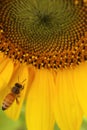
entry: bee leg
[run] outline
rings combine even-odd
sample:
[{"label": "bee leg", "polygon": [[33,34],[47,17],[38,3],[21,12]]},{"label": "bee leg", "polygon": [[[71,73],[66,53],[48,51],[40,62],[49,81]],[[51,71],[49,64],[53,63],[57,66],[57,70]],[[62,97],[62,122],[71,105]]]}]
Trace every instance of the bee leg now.
[{"label": "bee leg", "polygon": [[20,103],[18,99],[20,96],[19,94],[16,98],[17,105],[18,104]]},{"label": "bee leg", "polygon": [[19,101],[17,97],[16,100],[17,104],[19,104]]},{"label": "bee leg", "polygon": [[24,85],[23,84],[22,89],[24,89]]}]

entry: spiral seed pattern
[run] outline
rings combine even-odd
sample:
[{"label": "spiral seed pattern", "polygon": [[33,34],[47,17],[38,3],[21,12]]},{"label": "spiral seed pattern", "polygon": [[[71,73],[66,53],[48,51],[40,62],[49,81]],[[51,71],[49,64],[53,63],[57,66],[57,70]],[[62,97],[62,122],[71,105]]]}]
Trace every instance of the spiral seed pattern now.
[{"label": "spiral seed pattern", "polygon": [[87,60],[87,2],[83,0],[41,0],[43,1],[35,0],[4,0],[0,0],[1,5],[0,6],[0,51],[11,58],[15,59],[21,62],[25,62],[34,66],[38,68],[44,67],[45,68],[56,68],[54,69],[61,68],[72,67],[76,65],[78,65],[82,62]]}]

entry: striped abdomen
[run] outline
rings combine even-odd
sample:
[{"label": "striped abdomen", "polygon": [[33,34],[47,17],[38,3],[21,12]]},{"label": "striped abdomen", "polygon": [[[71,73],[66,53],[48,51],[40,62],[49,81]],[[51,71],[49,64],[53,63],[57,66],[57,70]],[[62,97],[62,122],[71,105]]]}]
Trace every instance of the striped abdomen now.
[{"label": "striped abdomen", "polygon": [[12,94],[14,93],[9,93],[5,98],[3,101],[2,106],[2,110],[5,110],[12,105],[12,104],[16,98],[16,95]]}]

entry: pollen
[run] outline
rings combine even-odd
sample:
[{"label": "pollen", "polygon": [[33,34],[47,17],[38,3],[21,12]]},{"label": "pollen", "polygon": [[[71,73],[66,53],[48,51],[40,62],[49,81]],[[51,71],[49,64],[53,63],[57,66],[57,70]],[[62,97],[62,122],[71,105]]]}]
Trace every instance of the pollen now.
[{"label": "pollen", "polygon": [[0,11],[0,52],[2,52],[10,58],[11,58],[15,61],[19,61],[21,63],[25,63],[29,65],[33,65],[35,67],[39,69],[42,68],[54,68],[52,69],[62,68],[73,67],[80,64],[82,62],[87,61],[87,3],[85,0],[81,2],[80,0],[75,0],[69,1],[63,0],[55,1],[57,0],[47,2],[47,0],[38,3],[38,1],[36,0],[31,3],[31,0],[24,1],[22,0],[5,0],[1,0]]}]

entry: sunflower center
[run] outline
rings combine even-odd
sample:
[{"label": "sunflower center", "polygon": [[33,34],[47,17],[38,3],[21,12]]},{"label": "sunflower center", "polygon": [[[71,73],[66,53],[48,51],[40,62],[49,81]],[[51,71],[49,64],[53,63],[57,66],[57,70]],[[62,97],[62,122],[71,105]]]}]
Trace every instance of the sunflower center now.
[{"label": "sunflower center", "polygon": [[50,20],[49,15],[42,15],[38,17],[40,20],[40,24],[44,25],[48,25],[50,22]]},{"label": "sunflower center", "polygon": [[10,57],[11,58],[19,60],[21,62],[26,62],[35,66],[39,68],[43,67],[48,68],[63,68],[67,67],[74,66],[86,60],[87,60],[87,28],[87,3],[82,0],[49,0],[44,0],[40,1],[36,0],[35,1],[29,0],[8,0],[4,0],[4,2],[1,0],[0,11],[0,50]]}]

